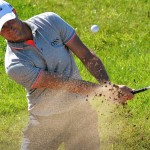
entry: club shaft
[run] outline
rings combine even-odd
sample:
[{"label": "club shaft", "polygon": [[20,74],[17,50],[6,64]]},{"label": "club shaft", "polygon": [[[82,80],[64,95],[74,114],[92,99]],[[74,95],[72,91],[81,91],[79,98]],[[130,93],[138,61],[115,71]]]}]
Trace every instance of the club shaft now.
[{"label": "club shaft", "polygon": [[143,92],[149,89],[150,89],[149,87],[146,87],[144,88],[132,91],[133,94],[135,94]]}]

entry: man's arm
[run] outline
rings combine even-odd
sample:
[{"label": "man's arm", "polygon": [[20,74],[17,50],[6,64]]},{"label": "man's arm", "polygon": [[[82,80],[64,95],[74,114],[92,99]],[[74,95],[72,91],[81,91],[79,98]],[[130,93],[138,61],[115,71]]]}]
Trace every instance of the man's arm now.
[{"label": "man's arm", "polygon": [[61,74],[56,73],[52,73],[43,70],[41,72],[32,86],[32,90],[34,88],[49,88],[59,90],[64,90],[75,93],[85,95],[92,94],[92,93],[96,94],[95,92],[100,85],[96,84],[81,80],[74,79],[70,79],[67,77],[62,76]]},{"label": "man's arm", "polygon": [[[100,95],[104,93],[104,89],[105,91],[106,92],[110,92],[112,95],[113,91],[111,92],[109,89],[105,90],[106,88],[102,85],[106,85],[104,84],[100,85],[85,81],[82,80],[70,79],[60,74],[55,73],[51,73],[47,71],[42,71],[36,80],[32,87],[33,88],[47,88],[64,90],[75,93],[79,94],[88,95],[93,94]],[[91,52],[80,40],[77,35],[71,40],[71,41],[66,44],[77,56],[79,58],[80,58],[83,63],[86,67],[96,79],[100,82],[105,83],[105,81],[109,81],[109,78],[103,64],[100,59]],[[118,92],[121,93],[121,96],[117,97],[118,100],[116,100],[122,102],[120,103],[125,103],[128,99],[132,99],[133,98],[133,94],[131,93],[131,89],[125,86],[117,86],[117,84],[114,88],[112,84],[109,84],[110,89],[114,89],[115,90],[118,96]]]},{"label": "man's arm", "polygon": [[95,96],[102,96],[107,100],[113,101],[113,102],[117,104],[120,103],[125,104],[127,100],[131,99],[133,98],[133,94],[130,91],[132,90],[125,86],[120,86],[112,84],[110,82],[100,85],[85,81],[81,80],[74,79],[70,79],[59,74],[55,73],[51,73],[47,71],[42,71],[36,80],[32,87],[33,88],[48,88],[58,90],[66,90],[66,91],[78,94],[88,96],[86,97]]},{"label": "man's arm", "polygon": [[[82,42],[76,34],[73,39],[69,42],[66,44],[73,53],[82,61],[85,66],[90,72],[98,81],[102,83],[102,86],[105,82],[109,81],[109,78],[104,66],[101,60],[86,47]],[[117,97],[121,100],[121,103],[125,103],[127,100],[132,99],[133,99],[134,95],[130,92],[133,90],[127,87],[128,86],[120,85],[116,85],[115,88],[116,91],[121,91],[121,97]],[[113,85],[109,85],[111,89],[112,86]]]},{"label": "man's arm", "polygon": [[75,37],[71,41],[66,44],[69,48],[82,62],[92,75],[100,82],[109,81],[109,78],[105,68],[101,60],[84,45],[81,41],[77,35],[75,35]]}]

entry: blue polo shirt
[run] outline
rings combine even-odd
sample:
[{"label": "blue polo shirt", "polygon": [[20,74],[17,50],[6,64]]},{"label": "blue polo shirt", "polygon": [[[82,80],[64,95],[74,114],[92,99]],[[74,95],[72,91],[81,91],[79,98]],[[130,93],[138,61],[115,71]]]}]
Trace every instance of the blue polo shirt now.
[{"label": "blue polo shirt", "polygon": [[31,18],[25,22],[31,28],[33,36],[33,41],[31,40],[19,43],[15,43],[7,42],[7,48],[5,58],[5,63],[6,73],[14,80],[18,83],[25,87],[27,91],[27,96],[29,103],[29,110],[36,104],[36,102],[43,99],[45,94],[51,92],[50,89],[41,88],[39,89],[32,89],[32,86],[37,82],[39,77],[43,70],[46,70],[52,73],[56,72],[70,78],[81,79],[80,75],[71,52],[66,46],[67,43],[73,39],[76,33],[74,29],[59,16],[52,12],[45,12],[47,13],[40,14]]}]

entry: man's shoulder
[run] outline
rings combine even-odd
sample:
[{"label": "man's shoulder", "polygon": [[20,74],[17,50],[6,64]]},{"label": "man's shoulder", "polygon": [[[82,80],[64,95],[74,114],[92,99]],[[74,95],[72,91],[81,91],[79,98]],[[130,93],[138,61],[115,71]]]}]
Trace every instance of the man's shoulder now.
[{"label": "man's shoulder", "polygon": [[45,13],[38,14],[34,16],[27,20],[28,21],[41,20],[51,20],[52,18],[52,20],[57,17],[59,17],[56,13],[52,12],[43,12]]},{"label": "man's shoulder", "polygon": [[36,15],[29,19],[25,21],[32,29],[36,29],[40,30],[40,29],[44,30],[43,29],[45,30],[52,29],[56,31],[56,33],[58,29],[56,28],[58,23],[59,23],[61,19],[60,20],[60,16],[53,12],[46,12],[44,13],[43,13]]}]

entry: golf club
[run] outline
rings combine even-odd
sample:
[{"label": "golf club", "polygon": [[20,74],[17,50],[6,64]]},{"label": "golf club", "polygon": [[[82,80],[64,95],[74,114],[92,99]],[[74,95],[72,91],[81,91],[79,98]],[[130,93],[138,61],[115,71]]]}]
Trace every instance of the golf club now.
[{"label": "golf club", "polygon": [[150,90],[150,86],[146,87],[136,90],[133,90],[131,93],[135,94],[143,92],[147,90]]}]

